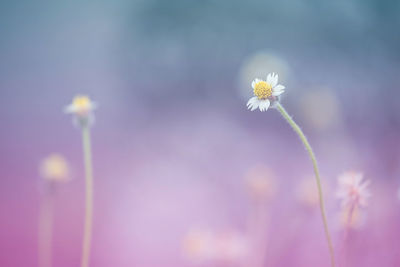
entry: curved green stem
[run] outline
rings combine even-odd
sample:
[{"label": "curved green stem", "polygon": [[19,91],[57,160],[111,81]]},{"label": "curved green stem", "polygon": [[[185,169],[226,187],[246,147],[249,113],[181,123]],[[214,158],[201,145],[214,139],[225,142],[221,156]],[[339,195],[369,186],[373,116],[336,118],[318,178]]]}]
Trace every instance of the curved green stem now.
[{"label": "curved green stem", "polygon": [[92,166],[91,151],[90,132],[88,124],[82,126],[82,132],[83,148],[85,171],[85,211],[84,232],[82,248],[82,252],[81,267],[88,267],[89,265],[90,254],[91,242],[92,231],[93,211],[93,175]]},{"label": "curved green stem", "polygon": [[331,260],[331,266],[334,267],[335,265],[335,260],[334,251],[329,231],[328,224],[325,211],[322,188],[321,184],[319,171],[316,158],[312,149],[306,137],[299,126],[295,122],[279,102],[276,102],[276,108],[290,125],[300,138],[306,149],[310,157],[312,162],[319,194],[320,209],[322,217],[325,233],[328,244]]}]

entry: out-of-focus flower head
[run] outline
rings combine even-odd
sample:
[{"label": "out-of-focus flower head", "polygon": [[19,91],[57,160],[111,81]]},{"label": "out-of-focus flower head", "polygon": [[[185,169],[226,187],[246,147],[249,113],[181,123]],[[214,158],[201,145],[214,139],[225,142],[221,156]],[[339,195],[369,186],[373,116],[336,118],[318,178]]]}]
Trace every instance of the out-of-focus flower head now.
[{"label": "out-of-focus flower head", "polygon": [[185,257],[196,262],[203,262],[207,261],[212,262],[237,263],[242,261],[246,256],[248,252],[248,245],[244,236],[237,232],[232,230],[228,230],[218,233],[203,229],[190,230],[183,241],[183,252]]},{"label": "out-of-focus flower head", "polygon": [[275,195],[277,188],[275,179],[274,175],[270,169],[261,165],[259,165],[249,170],[245,177],[246,186],[251,197],[256,200],[265,200],[271,198]]},{"label": "out-of-focus flower head", "polygon": [[51,154],[51,155],[47,157],[41,162],[40,167],[40,172],[41,176],[46,181],[54,183],[61,183],[65,182],[69,180],[69,171],[68,164],[64,157],[62,155],[58,154]]},{"label": "out-of-focus flower head", "polygon": [[342,206],[345,207],[353,206],[354,207],[362,206],[366,206],[368,202],[367,202],[371,194],[368,188],[370,181],[363,181],[363,176],[361,173],[353,172],[347,172],[339,176],[338,181],[338,186],[337,197],[342,200]]},{"label": "out-of-focus flower head", "polygon": [[213,235],[210,231],[203,229],[191,229],[186,235],[183,239],[182,249],[184,256],[190,260],[198,262],[209,260],[212,259],[215,252],[212,247],[213,243]]},{"label": "out-of-focus flower head", "polygon": [[70,114],[74,114],[76,119],[81,125],[91,123],[93,123],[94,118],[93,115],[93,111],[97,108],[97,104],[91,101],[89,97],[84,95],[79,95],[75,96],[71,104],[67,106],[64,110],[64,112]]},{"label": "out-of-focus flower head", "polygon": [[317,186],[315,182],[315,178],[311,177],[303,179],[302,179],[297,187],[296,192],[296,196],[299,203],[307,207],[313,208],[318,206],[319,204],[319,195]]},{"label": "out-of-focus flower head", "polygon": [[262,111],[267,111],[270,106],[274,104],[275,101],[278,101],[278,97],[285,91],[285,86],[278,84],[278,74],[272,73],[267,75],[266,80],[254,79],[251,85],[253,89],[254,97],[250,98],[251,99],[247,102],[247,106],[252,112],[258,108]]}]

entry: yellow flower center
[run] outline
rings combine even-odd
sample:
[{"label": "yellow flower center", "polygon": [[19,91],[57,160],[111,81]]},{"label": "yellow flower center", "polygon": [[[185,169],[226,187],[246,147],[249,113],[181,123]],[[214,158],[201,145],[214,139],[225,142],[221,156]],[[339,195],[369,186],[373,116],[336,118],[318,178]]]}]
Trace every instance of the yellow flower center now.
[{"label": "yellow flower center", "polygon": [[258,97],[258,99],[266,99],[272,96],[272,86],[268,83],[264,81],[259,81],[261,82],[256,83],[254,87],[254,95]]},{"label": "yellow flower center", "polygon": [[89,108],[91,102],[89,98],[86,96],[78,96],[74,98],[73,103],[74,106],[79,109],[85,109]]}]

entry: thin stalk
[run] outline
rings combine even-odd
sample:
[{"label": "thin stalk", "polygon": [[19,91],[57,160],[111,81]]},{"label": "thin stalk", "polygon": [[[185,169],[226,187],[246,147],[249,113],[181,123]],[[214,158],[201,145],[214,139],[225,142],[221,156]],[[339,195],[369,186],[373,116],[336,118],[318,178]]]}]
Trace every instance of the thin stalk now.
[{"label": "thin stalk", "polygon": [[322,188],[320,178],[319,170],[316,158],[311,146],[308,141],[306,137],[299,126],[295,122],[280,103],[276,101],[276,108],[290,125],[297,134],[304,145],[310,157],[312,162],[319,194],[319,198],[320,208],[326,237],[329,249],[331,260],[331,266],[334,267],[335,265],[335,260],[334,251],[332,243],[328,226],[327,218],[325,212],[325,208],[324,204]]},{"label": "thin stalk", "polygon": [[39,214],[39,233],[38,240],[39,244],[38,245],[39,253],[38,257],[39,263],[39,267],[52,267],[52,247],[53,225],[53,196],[50,192],[46,192],[42,197]]},{"label": "thin stalk", "polygon": [[354,203],[353,202],[349,209],[347,216],[346,224],[345,227],[345,231],[343,239],[342,254],[341,252],[343,259],[342,257],[343,265],[341,266],[346,267],[347,265],[347,260],[348,256],[347,252],[348,248],[348,244],[349,236],[351,228],[352,221],[354,214],[355,209],[356,207]]},{"label": "thin stalk", "polygon": [[93,174],[92,165],[91,148],[90,133],[89,126],[86,124],[82,126],[82,132],[83,148],[85,171],[85,211],[84,232],[82,248],[82,252],[81,267],[88,267],[89,265],[91,244],[92,231],[93,211]]}]

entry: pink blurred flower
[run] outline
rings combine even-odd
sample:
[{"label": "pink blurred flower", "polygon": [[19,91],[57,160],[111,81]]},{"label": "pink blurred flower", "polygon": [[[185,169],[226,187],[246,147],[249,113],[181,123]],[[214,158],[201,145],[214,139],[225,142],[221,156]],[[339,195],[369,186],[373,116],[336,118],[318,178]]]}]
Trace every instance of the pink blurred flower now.
[{"label": "pink blurred flower", "polygon": [[197,262],[205,261],[209,260],[214,257],[213,244],[213,234],[211,231],[204,229],[191,229],[186,235],[183,240],[182,247],[183,252],[184,256],[190,260]]},{"label": "pink blurred flower", "polygon": [[246,256],[248,251],[248,244],[244,235],[236,231],[230,230],[219,232],[215,232],[205,229],[194,229],[189,231],[183,240],[183,253],[186,258],[195,262],[213,262],[236,263],[242,262]]},{"label": "pink blurred flower", "polygon": [[368,181],[363,181],[363,176],[361,173],[353,172],[347,172],[338,177],[338,185],[339,187],[337,193],[338,198],[342,199],[342,207],[355,206],[353,207],[362,206],[367,206],[367,202],[371,194],[367,186],[371,183]]},{"label": "pink blurred flower", "polygon": [[262,165],[256,165],[247,172],[245,176],[245,181],[248,193],[254,200],[258,200],[263,201],[274,197],[277,191],[277,186],[275,176],[271,170],[267,167]]}]

